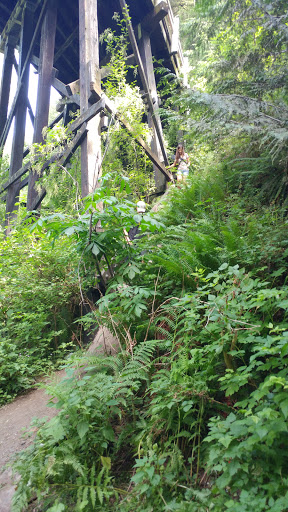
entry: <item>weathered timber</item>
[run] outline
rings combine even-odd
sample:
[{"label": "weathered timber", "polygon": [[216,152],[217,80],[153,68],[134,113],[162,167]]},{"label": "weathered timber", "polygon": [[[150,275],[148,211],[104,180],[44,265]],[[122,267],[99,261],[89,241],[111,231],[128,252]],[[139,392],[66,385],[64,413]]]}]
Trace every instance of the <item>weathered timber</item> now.
[{"label": "weathered timber", "polygon": [[[6,189],[19,178],[24,174],[30,170],[31,168],[32,163],[30,162],[16,172],[11,179],[10,179],[1,187],[0,185],[0,194],[2,194],[5,189]],[[48,126],[48,128],[53,128],[53,126],[57,124],[62,118],[64,113],[60,113]],[[30,147],[28,147],[24,150],[23,155],[23,160],[30,152]],[[20,184],[22,189],[24,185],[21,184],[23,183],[21,180]],[[28,178],[27,180],[27,185],[28,183]],[[5,170],[9,170],[9,168]]]},{"label": "weathered timber", "polygon": [[15,112],[15,110],[18,100],[20,92],[22,85],[22,80],[26,69],[29,65],[35,43],[37,37],[45,14],[46,6],[48,0],[43,0],[42,8],[33,35],[30,46],[28,51],[26,60],[25,60],[21,74],[19,78],[17,88],[11,108],[0,139],[0,147],[3,147],[6,141],[11,125]]},{"label": "weathered timber", "polygon": [[71,44],[75,38],[78,33],[78,28],[77,26],[74,30],[66,40],[65,42],[59,49],[55,55],[54,59],[54,63],[57,62],[57,61],[59,58]]},{"label": "weathered timber", "polygon": [[[80,61],[80,113],[82,114],[89,108],[90,88],[90,83],[94,82],[101,88],[101,80],[99,64],[99,46],[98,23],[98,9],[97,0],[79,0],[79,39],[81,60]],[[100,114],[96,114],[87,124],[88,134],[81,146],[81,192],[83,198],[95,190],[101,173],[101,143]]]},{"label": "weathered timber", "polygon": [[[55,39],[57,16],[57,4],[56,0],[48,0],[47,9],[44,20],[41,33],[40,53],[39,74],[37,101],[34,129],[33,143],[39,143],[43,142],[43,137],[42,132],[44,127],[48,125],[50,95],[53,73],[53,66]],[[27,201],[27,211],[31,210],[37,193],[35,186],[38,176],[34,173],[31,172],[29,178]]]},{"label": "weathered timber", "polygon": [[27,97],[27,107],[29,115],[32,125],[33,126],[34,126],[35,118],[32,107],[31,106],[29,99]]},{"label": "weathered timber", "polygon": [[[10,176],[13,176],[22,165],[24,144],[28,96],[29,78],[29,67],[27,65],[23,73],[24,65],[26,61],[30,45],[33,32],[33,19],[31,5],[27,2],[24,9],[23,15],[21,35],[19,56],[18,77],[22,76],[22,86],[19,95],[19,99],[16,106],[15,113],[15,120],[13,140],[10,167]],[[6,201],[6,225],[8,226],[12,222],[16,215],[14,212],[15,206],[19,199],[20,183],[17,179],[8,189]]]},{"label": "weathered timber", "polygon": [[6,41],[3,66],[2,71],[1,89],[0,96],[0,137],[3,132],[4,127],[7,119],[8,106],[10,93],[11,81],[12,71],[14,60],[14,48],[17,40],[13,37],[9,36]]},{"label": "weathered timber", "polygon": [[[3,52],[7,38],[12,35],[16,38],[16,43],[20,35],[21,27],[22,15],[26,0],[19,0],[10,16],[8,21],[1,35],[0,46],[0,52]],[[6,9],[1,2],[0,7],[2,9]],[[10,11],[7,9],[8,13]]]},{"label": "weathered timber", "polygon": [[173,29],[171,41],[171,45],[170,54],[172,55],[177,54],[179,50],[180,30],[180,22],[179,17],[174,17]]},{"label": "weathered timber", "polygon": [[65,97],[69,95],[67,88],[67,87],[65,84],[55,77],[53,77],[52,80],[52,85],[59,93],[62,97]]},{"label": "weathered timber", "polygon": [[[41,169],[41,174],[48,167],[58,159],[59,160],[63,155],[67,155],[64,157],[66,158],[72,155],[81,143],[85,137],[87,132],[86,126],[84,124],[78,131],[73,140],[68,144],[65,147],[61,153],[58,153],[49,158],[43,165]],[[31,170],[32,166],[37,164],[42,157],[40,154],[39,157],[35,157],[33,160],[28,162],[12,176],[0,187],[0,195],[11,186],[14,182],[20,178],[29,171]],[[29,152],[28,148],[24,154],[26,157]]]},{"label": "weathered timber", "polygon": [[80,79],[77,80],[66,85],[67,90],[69,95],[73,95],[81,93],[80,92]]},{"label": "weathered timber", "polygon": [[[27,104],[27,107],[30,119],[33,126],[34,126],[35,117],[33,111],[33,110],[30,103],[28,96],[27,96],[26,100]],[[15,55],[14,54],[13,64],[17,74],[18,74],[18,71],[19,67],[15,57]]]},{"label": "weathered timber", "polygon": [[[153,57],[151,47],[150,35],[141,27],[138,33],[139,39],[139,49],[152,99],[156,109],[159,109],[159,103],[153,63]],[[152,114],[149,108],[148,113],[148,123],[149,127],[152,131],[153,137],[152,135],[151,148],[153,153],[157,155],[160,161],[164,161],[162,155],[158,137],[153,123]],[[159,171],[158,167],[154,165],[154,175],[156,190],[156,192],[161,192],[165,191],[166,184],[165,181],[165,177],[161,171]],[[159,126],[163,137],[161,122],[159,118]]]},{"label": "weathered timber", "polygon": [[[83,125],[73,140],[64,150],[61,155],[55,155],[51,161],[45,165],[45,169],[52,163],[56,162],[60,166],[65,166],[69,161],[72,156],[87,134],[87,130],[85,125]],[[46,195],[46,190],[43,188],[37,195],[34,199],[33,203],[31,205],[30,211],[34,211],[38,209]],[[42,173],[44,170],[44,168],[42,168]]]},{"label": "weathered timber", "polygon": [[165,164],[167,165],[168,161],[164,144],[163,136],[161,131],[159,115],[154,108],[153,100],[150,92],[146,77],[145,72],[140,54],[131,21],[128,14],[128,10],[126,0],[119,0],[122,11],[125,18],[127,28],[130,42],[133,50],[134,54],[138,67],[139,73],[144,90],[147,96],[148,105],[152,115],[152,119],[157,135]]},{"label": "weathered timber", "polygon": [[161,1],[159,4],[154,7],[154,9],[143,18],[140,25],[148,34],[151,34],[154,30],[158,28],[160,21],[162,21],[167,15],[169,11],[169,9],[168,5],[166,1]]},{"label": "weathered timber", "polygon": [[73,132],[74,131],[78,129],[83,123],[87,122],[100,112],[105,109],[105,100],[102,96],[101,99],[90,107],[73,122],[69,127],[69,131]]},{"label": "weathered timber", "polygon": [[75,95],[69,96],[64,97],[59,100],[56,106],[56,111],[59,112],[63,112],[64,109],[66,105],[75,105],[79,107],[80,107],[80,96],[76,94]]},{"label": "weathered timber", "polygon": [[123,115],[116,110],[107,96],[98,88],[96,84],[90,83],[91,93],[91,97],[95,101],[99,101],[102,97],[105,101],[105,110],[121,123],[124,128],[128,131],[135,140],[142,148],[146,154],[152,162],[161,172],[165,177],[167,181],[173,181],[173,175],[166,169],[165,165],[161,162],[156,154],[151,150],[143,139],[136,134],[129,122],[125,119]]}]

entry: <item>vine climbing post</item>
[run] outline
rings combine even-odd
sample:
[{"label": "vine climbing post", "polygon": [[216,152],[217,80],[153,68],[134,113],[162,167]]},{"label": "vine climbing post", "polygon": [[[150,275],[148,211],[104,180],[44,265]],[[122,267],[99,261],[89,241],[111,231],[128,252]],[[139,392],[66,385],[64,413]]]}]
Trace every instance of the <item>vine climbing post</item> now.
[{"label": "vine climbing post", "polygon": [[[80,57],[80,113],[83,114],[91,105],[93,101],[91,98],[91,84],[100,89],[101,85],[101,80],[99,60],[98,12],[97,0],[79,0],[79,27]],[[88,134],[81,144],[81,189],[82,197],[86,196],[94,190],[97,185],[101,170],[101,143],[100,112],[87,123]]]}]

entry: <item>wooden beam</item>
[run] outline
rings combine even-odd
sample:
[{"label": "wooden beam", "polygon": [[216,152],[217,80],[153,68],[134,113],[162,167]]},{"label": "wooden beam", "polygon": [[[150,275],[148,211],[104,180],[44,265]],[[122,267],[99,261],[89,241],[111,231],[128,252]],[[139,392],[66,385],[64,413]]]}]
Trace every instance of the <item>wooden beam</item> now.
[{"label": "wooden beam", "polygon": [[75,81],[68,84],[67,83],[66,89],[67,87],[68,95],[80,94],[80,79],[79,79]]},{"label": "wooden beam", "polygon": [[152,119],[157,135],[160,145],[164,161],[166,165],[168,165],[168,161],[165,148],[164,141],[159,121],[159,116],[157,112],[154,107],[153,100],[151,96],[142,61],[139,51],[134,32],[130,18],[128,8],[125,0],[119,0],[126,23],[127,28],[130,42],[133,50],[138,67],[139,73],[142,83],[144,90],[147,96],[147,100],[150,111],[152,115]]},{"label": "wooden beam", "polygon": [[[36,112],[34,128],[33,143],[43,143],[43,137],[42,132],[44,127],[48,125],[50,94],[53,75],[53,65],[56,29],[57,17],[57,4],[56,0],[48,0],[47,8],[41,32],[40,52],[39,75]],[[27,201],[27,211],[31,210],[37,193],[35,186],[38,179],[37,175],[31,172],[29,178]]]},{"label": "wooden beam", "polygon": [[[53,163],[59,159],[63,158],[63,165],[65,165],[69,159],[76,150],[81,143],[85,137],[87,133],[87,129],[85,125],[83,125],[78,131],[76,135],[72,141],[67,145],[65,147],[62,152],[54,155],[45,162],[44,161],[43,165],[41,169],[41,173]],[[27,173],[41,158],[40,156],[31,161],[28,162],[5,182],[0,188],[0,196],[8,188],[17,180]]]},{"label": "wooden beam", "polygon": [[[150,35],[141,27],[139,34],[140,38],[138,43],[139,45],[139,49],[143,64],[151,96],[156,109],[159,109],[159,102],[156,83],[151,45]],[[148,110],[148,125],[152,132],[153,136],[152,135],[151,148],[153,153],[157,155],[160,161],[163,159],[157,133],[153,124],[152,114],[150,110]],[[164,192],[166,187],[165,177],[161,171],[160,172],[157,166],[153,165],[156,190],[156,192]],[[160,118],[158,119],[159,125],[163,137],[162,127]]]},{"label": "wooden beam", "polygon": [[174,17],[173,29],[171,41],[171,46],[170,53],[171,55],[176,54],[177,54],[179,50],[180,32],[180,21],[178,16],[176,17]]},{"label": "wooden beam", "polygon": [[65,84],[55,77],[53,77],[52,80],[52,85],[62,97],[64,97],[68,96],[68,93],[67,88]]},{"label": "wooden beam", "polygon": [[160,3],[155,6],[153,10],[148,13],[142,20],[140,24],[142,28],[143,29],[149,34],[150,34],[156,29],[159,27],[159,23],[168,15],[169,9],[168,3],[165,1],[161,1]]},{"label": "wooden beam", "polygon": [[54,63],[58,62],[57,61],[62,55],[65,51],[71,44],[74,40],[77,35],[79,30],[77,26],[74,30],[59,49],[55,55],[54,59]]},{"label": "wooden beam", "polygon": [[78,129],[82,124],[87,122],[100,112],[105,109],[105,100],[102,96],[101,99],[95,104],[94,104],[90,107],[73,122],[69,127],[69,131],[73,132],[74,131]]},{"label": "wooden beam", "polygon": [[[34,126],[34,122],[35,118],[32,107],[31,106],[28,96],[28,94],[26,99],[27,103],[27,107],[30,118],[32,125],[33,126]],[[17,74],[18,74],[18,71],[19,67],[15,57],[15,55],[14,54],[13,64]]]},{"label": "wooden beam", "polygon": [[[68,59],[64,53],[62,56],[69,68],[73,70],[77,77],[79,74],[79,70],[78,68],[74,66],[73,61],[74,60]],[[61,27],[61,24],[58,24],[57,29],[57,30],[65,41],[66,38],[66,34],[63,31]],[[79,57],[78,53],[75,50],[73,46],[72,45],[72,49],[74,53],[75,57],[79,58]]]},{"label": "wooden beam", "polygon": [[[4,51],[5,44],[7,39],[9,35],[13,35],[16,39],[16,43],[19,38],[21,30],[21,25],[22,15],[25,4],[25,0],[19,0],[16,5],[11,14],[3,30],[1,35],[0,46],[0,52]],[[5,6],[1,2],[0,8],[5,10]],[[6,8],[8,14],[10,14],[10,10]]]},{"label": "wooden beam", "polygon": [[0,148],[3,147],[6,141],[11,125],[14,115],[20,92],[22,85],[22,80],[26,69],[29,65],[33,50],[35,42],[39,32],[43,19],[45,13],[46,5],[48,0],[43,0],[43,4],[31,42],[23,68],[21,75],[19,79],[17,88],[11,108],[0,139]]},{"label": "wooden beam", "polygon": [[[20,44],[19,57],[18,76],[21,76],[22,86],[19,95],[19,100],[17,103],[15,110],[15,120],[13,141],[10,166],[10,176],[13,176],[22,165],[25,137],[26,119],[28,98],[29,78],[29,67],[27,64],[23,74],[23,69],[26,61],[30,46],[33,32],[33,18],[31,6],[28,2],[25,6],[23,13],[21,36]],[[16,216],[14,212],[15,206],[19,199],[20,185],[19,181],[15,181],[8,189],[6,203],[6,226],[9,226],[13,221]]]},{"label": "wooden beam", "polygon": [[161,172],[165,177],[167,181],[174,181],[173,175],[166,169],[165,165],[161,162],[156,154],[151,150],[143,139],[136,134],[129,122],[125,119],[123,115],[116,110],[107,96],[103,92],[102,94],[97,84],[91,84],[91,96],[95,101],[99,101],[102,97],[105,101],[105,109],[108,113],[113,115],[131,135],[135,140],[142,148],[146,154],[152,162]]},{"label": "wooden beam", "polygon": [[4,58],[3,66],[2,71],[1,90],[0,95],[0,137],[3,132],[5,124],[7,120],[8,105],[9,101],[11,82],[12,71],[14,60],[14,48],[16,43],[16,39],[10,37],[7,38],[5,47]]},{"label": "wooden beam", "polygon": [[[82,114],[90,107],[90,83],[95,82],[100,89],[101,85],[101,80],[99,62],[99,46],[98,23],[98,4],[97,0],[79,0],[79,51],[81,56],[80,63],[80,113]],[[101,171],[101,139],[100,114],[98,114],[87,124],[88,134],[81,146],[81,190],[82,198],[93,192],[98,183]]]}]

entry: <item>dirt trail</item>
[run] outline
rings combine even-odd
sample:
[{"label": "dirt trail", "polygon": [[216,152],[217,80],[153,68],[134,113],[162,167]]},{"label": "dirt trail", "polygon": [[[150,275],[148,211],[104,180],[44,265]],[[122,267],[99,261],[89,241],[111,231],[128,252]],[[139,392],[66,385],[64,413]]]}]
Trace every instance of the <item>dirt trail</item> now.
[{"label": "dirt trail", "polygon": [[[5,465],[10,462],[15,453],[24,450],[31,442],[34,436],[28,437],[23,437],[24,432],[29,430],[30,425],[33,418],[47,418],[47,421],[57,414],[57,408],[46,407],[49,398],[44,389],[35,389],[24,395],[18,397],[12,402],[4,406],[0,410],[0,512],[10,512],[11,508],[11,500],[15,490],[12,480],[12,472],[10,468],[5,469]],[[55,373],[52,382],[58,382],[64,378],[66,374],[64,370]]]},{"label": "dirt trail", "polygon": [[[10,467],[5,467],[11,460],[16,453],[26,448],[33,441],[33,431],[29,428],[33,418],[47,418],[47,422],[58,413],[56,408],[47,407],[49,397],[43,389],[35,389],[24,395],[18,397],[12,402],[0,408],[0,512],[11,512],[11,502],[15,489],[12,479],[12,472]],[[118,351],[119,343],[106,328],[100,328],[93,342],[88,350],[89,355],[103,353],[113,354]],[[63,370],[55,373],[53,377],[49,382],[60,382],[66,375],[65,371]],[[23,437],[24,432],[31,431],[32,437]]]}]

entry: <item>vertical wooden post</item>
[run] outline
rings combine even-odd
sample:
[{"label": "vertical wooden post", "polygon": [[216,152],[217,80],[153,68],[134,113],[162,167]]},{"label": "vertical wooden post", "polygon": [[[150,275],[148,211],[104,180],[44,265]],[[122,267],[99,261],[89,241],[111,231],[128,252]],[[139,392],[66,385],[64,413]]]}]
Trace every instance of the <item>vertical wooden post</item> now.
[{"label": "vertical wooden post", "polygon": [[[91,94],[90,89],[90,83],[96,83],[100,90],[101,84],[101,78],[99,64],[99,47],[98,24],[98,17],[97,0],[79,0],[79,15],[80,69],[80,113],[85,112],[90,105],[89,99]],[[81,145],[81,188],[82,198],[95,190],[101,171],[101,154],[100,121],[100,113],[87,123],[88,133]]]},{"label": "vertical wooden post", "polygon": [[[142,61],[147,82],[152,100],[156,111],[158,110],[159,104],[154,70],[150,36],[146,31],[139,27],[139,40],[138,42],[139,50]],[[153,113],[149,108],[148,113],[148,123],[149,127],[152,131],[153,137],[152,135],[151,147],[152,151],[156,154],[161,162],[164,162],[164,160],[159,141],[152,117]],[[166,187],[166,181],[165,177],[155,165],[153,165],[156,190],[156,192],[163,192]],[[159,116],[158,119],[158,124],[162,134],[162,126]]]},{"label": "vertical wooden post", "polygon": [[[29,79],[29,64],[24,71],[24,66],[29,49],[33,33],[33,5],[29,2],[27,2],[24,9],[23,14],[19,55],[18,80],[21,80],[21,86],[15,112],[15,120],[13,141],[10,166],[10,177],[14,175],[22,166],[25,137],[25,133],[27,106]],[[10,186],[7,193],[6,204],[6,224],[8,227],[16,215],[14,211],[16,202],[18,202],[20,189],[20,178]]]},{"label": "vertical wooden post", "polygon": [[10,93],[11,81],[12,70],[14,61],[14,48],[16,44],[16,40],[14,37],[8,36],[5,47],[4,56],[3,66],[2,71],[1,90],[0,95],[0,139],[7,119],[8,106]]},{"label": "vertical wooden post", "polygon": [[[53,67],[55,40],[57,17],[57,0],[48,0],[46,12],[42,27],[40,47],[39,74],[36,113],[35,117],[33,143],[39,143],[43,142],[42,132],[44,127],[48,125],[50,97],[50,93],[53,77]],[[36,173],[30,172],[28,185],[27,210],[29,211],[33,208],[33,204],[38,195],[35,186],[38,177]]]}]

